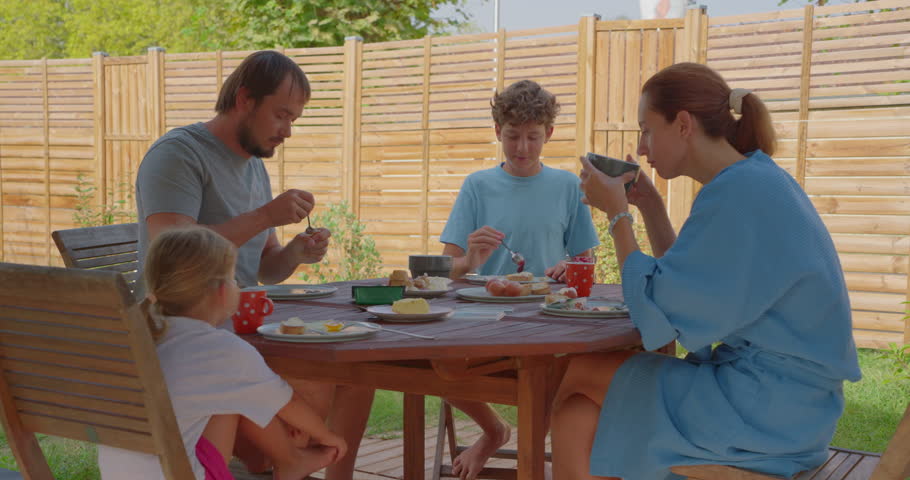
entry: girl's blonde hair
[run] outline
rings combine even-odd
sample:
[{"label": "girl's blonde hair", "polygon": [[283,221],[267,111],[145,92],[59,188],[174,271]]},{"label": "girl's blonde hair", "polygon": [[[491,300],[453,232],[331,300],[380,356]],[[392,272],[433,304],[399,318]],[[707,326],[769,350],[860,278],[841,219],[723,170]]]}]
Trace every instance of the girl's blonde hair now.
[{"label": "girl's blonde hair", "polygon": [[673,122],[680,111],[686,111],[697,119],[708,136],[712,138],[724,138],[742,154],[760,149],[769,156],[773,155],[776,148],[776,137],[768,110],[756,93],[749,93],[742,98],[741,115],[738,119],[731,112],[730,95],[732,90],[717,72],[706,66],[694,63],[678,63],[663,69],[648,80],[643,87],[642,94],[647,96],[648,108],[663,115],[668,122]]},{"label": "girl's blonde hair", "polygon": [[153,337],[157,341],[168,327],[160,316],[177,316],[183,314],[204,298],[209,288],[219,286],[228,279],[237,258],[236,247],[227,239],[210,229],[198,225],[167,230],[158,235],[150,244],[146,257],[143,274],[147,295],[141,305]]}]

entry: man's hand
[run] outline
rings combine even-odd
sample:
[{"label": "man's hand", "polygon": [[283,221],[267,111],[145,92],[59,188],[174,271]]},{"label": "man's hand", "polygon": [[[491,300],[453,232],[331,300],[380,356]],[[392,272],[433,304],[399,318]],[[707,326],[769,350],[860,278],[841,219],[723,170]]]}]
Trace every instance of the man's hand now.
[{"label": "man's hand", "polygon": [[324,257],[327,251],[331,234],[329,230],[325,228],[316,228],[314,233],[310,234],[302,233],[297,234],[285,247],[292,255],[293,260],[298,264],[303,263],[310,264],[320,262]]},{"label": "man's hand", "polygon": [[308,216],[315,204],[314,196],[309,192],[296,189],[289,189],[258,209],[261,213],[265,215],[270,225],[274,227],[298,223]]}]

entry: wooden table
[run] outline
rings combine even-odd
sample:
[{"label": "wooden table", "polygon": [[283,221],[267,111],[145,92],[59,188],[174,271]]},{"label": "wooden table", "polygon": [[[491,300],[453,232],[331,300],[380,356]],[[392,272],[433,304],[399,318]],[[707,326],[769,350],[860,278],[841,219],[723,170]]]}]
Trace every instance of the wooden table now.
[{"label": "wooden table", "polygon": [[[571,354],[634,348],[641,346],[640,336],[628,318],[594,319],[555,317],[540,313],[540,302],[509,304],[515,310],[499,321],[446,319],[441,321],[410,324],[380,322],[351,302],[351,285],[384,285],[385,279],[337,283],[339,290],[333,297],[303,301],[280,301],[265,322],[278,322],[295,315],[307,321],[325,319],[374,321],[390,328],[437,337],[431,341],[383,331],[368,339],[342,343],[291,343],[268,340],[258,335],[243,336],[260,351],[274,371],[286,378],[366,386],[404,392],[404,475],[407,480],[422,480],[424,476],[424,395],[512,405],[516,405],[518,413],[518,479],[542,480],[544,476],[544,448],[549,408]],[[592,296],[622,297],[619,285],[595,285]],[[446,296],[431,300],[433,304],[454,307],[471,302],[459,301],[451,291]],[[454,282],[455,289],[473,286],[463,282]]]}]

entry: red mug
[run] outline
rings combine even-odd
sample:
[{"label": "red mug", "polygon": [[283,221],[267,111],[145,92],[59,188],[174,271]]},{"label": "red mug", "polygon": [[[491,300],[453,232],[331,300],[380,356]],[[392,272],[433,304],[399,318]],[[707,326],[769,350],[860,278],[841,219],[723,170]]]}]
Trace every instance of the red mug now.
[{"label": "red mug", "polygon": [[263,318],[274,311],[274,303],[267,296],[265,290],[259,288],[241,289],[238,310],[232,315],[234,332],[238,334],[244,334],[255,333],[258,327],[263,324]]},{"label": "red mug", "polygon": [[575,288],[578,297],[590,297],[591,291],[594,281],[595,262],[577,262],[573,261],[566,264],[566,283],[568,287]]}]

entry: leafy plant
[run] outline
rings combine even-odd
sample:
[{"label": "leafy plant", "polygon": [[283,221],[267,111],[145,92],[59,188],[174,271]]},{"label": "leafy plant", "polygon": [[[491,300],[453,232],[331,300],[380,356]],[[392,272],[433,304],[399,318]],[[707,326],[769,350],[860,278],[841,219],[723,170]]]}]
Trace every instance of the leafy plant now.
[{"label": "leafy plant", "polygon": [[129,182],[119,182],[116,191],[112,190],[108,191],[108,201],[101,205],[95,205],[96,188],[92,180],[80,172],[77,177],[77,183],[75,187],[77,200],[73,217],[74,222],[81,227],[85,227],[135,222],[137,216],[136,212],[132,209],[133,187]]},{"label": "leafy plant", "polygon": [[[608,231],[609,219],[603,212],[595,209],[593,218],[595,228],[598,234],[600,245],[594,251],[597,261],[595,269],[595,278],[598,283],[610,283],[617,284],[621,283],[621,272],[617,263],[615,246]],[[643,222],[637,220],[633,225],[635,236],[643,252],[650,255],[651,249],[647,239],[647,234]]]},{"label": "leafy plant", "polygon": [[327,257],[323,262],[307,266],[307,271],[300,273],[300,278],[306,282],[322,283],[380,277],[381,256],[372,238],[364,233],[366,226],[359,221],[346,201],[336,204],[328,204],[326,209],[312,216],[312,224],[326,228],[332,232]]},{"label": "leafy plant", "polygon": [[889,349],[884,351],[885,355],[892,364],[893,372],[896,378],[902,380],[910,380],[910,344],[904,345],[900,345],[893,343],[889,343]]}]

